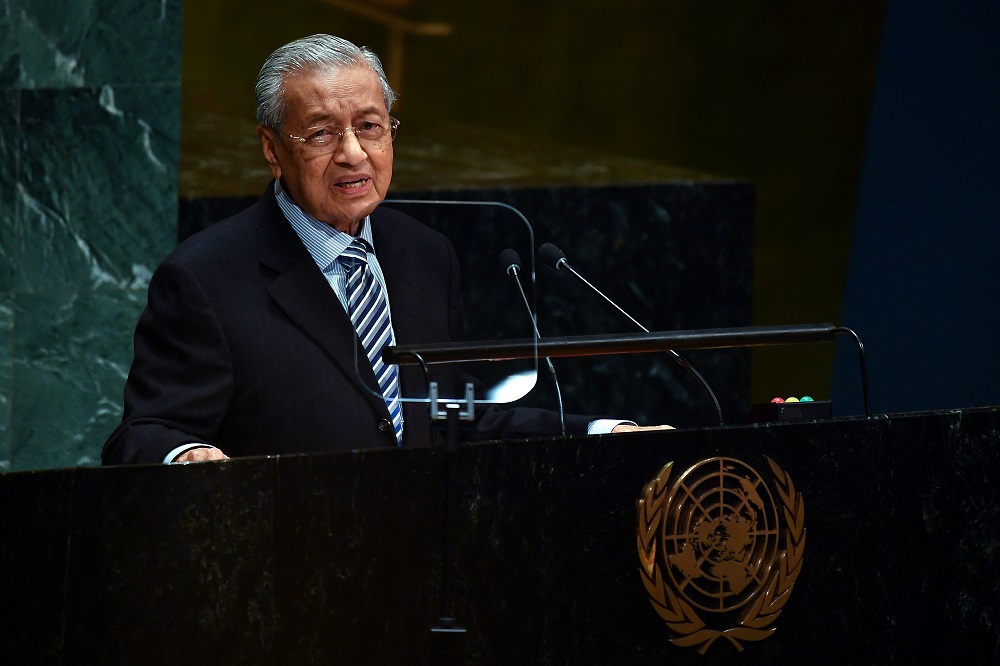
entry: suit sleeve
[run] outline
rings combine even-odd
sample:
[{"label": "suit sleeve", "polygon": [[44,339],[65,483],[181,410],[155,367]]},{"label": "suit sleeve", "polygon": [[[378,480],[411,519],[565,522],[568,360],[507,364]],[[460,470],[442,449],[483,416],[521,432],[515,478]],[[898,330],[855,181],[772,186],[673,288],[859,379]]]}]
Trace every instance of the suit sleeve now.
[{"label": "suit sleeve", "polygon": [[233,371],[226,340],[209,298],[198,279],[180,263],[168,260],[157,269],[150,283],[147,305],[137,325],[134,341],[134,359],[124,391],[124,410],[122,422],[110,436],[102,451],[103,464],[151,463],[160,462],[168,452],[182,444],[193,442],[212,443],[213,436],[226,413],[233,390]]}]

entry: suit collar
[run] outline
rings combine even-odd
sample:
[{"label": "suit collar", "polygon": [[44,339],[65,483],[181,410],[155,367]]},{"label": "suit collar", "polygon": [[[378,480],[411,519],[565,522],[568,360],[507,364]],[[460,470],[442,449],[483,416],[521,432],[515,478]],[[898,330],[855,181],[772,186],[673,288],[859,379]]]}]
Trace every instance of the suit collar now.
[{"label": "suit collar", "polygon": [[311,259],[305,247],[281,212],[274,194],[273,186],[269,186],[258,204],[262,209],[256,220],[256,226],[258,241],[258,252],[261,263],[280,274],[306,259]]}]

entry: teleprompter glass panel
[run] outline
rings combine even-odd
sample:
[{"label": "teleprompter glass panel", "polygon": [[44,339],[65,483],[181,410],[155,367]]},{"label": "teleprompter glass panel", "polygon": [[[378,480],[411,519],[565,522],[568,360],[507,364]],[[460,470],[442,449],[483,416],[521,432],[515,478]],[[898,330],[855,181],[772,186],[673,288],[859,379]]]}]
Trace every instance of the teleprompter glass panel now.
[{"label": "teleprompter glass panel", "polygon": [[[431,229],[429,240],[407,248],[401,258],[409,267],[403,284],[387,284],[396,343],[383,358],[398,364],[401,402],[460,403],[465,410],[471,397],[475,403],[509,403],[525,397],[536,384],[538,362],[534,319],[534,235],[528,220],[512,206],[495,202],[425,201],[396,199],[384,201],[383,206],[404,213]],[[369,360],[360,347],[354,361],[362,383],[375,392]],[[380,262],[397,260],[381,255],[377,246],[374,251]],[[429,252],[426,257],[412,254]]]}]

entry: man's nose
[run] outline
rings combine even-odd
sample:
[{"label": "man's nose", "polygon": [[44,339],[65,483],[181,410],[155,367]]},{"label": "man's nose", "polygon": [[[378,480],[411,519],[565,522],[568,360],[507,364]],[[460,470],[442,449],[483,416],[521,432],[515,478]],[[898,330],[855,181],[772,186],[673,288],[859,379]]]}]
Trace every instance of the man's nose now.
[{"label": "man's nose", "polygon": [[359,163],[367,159],[367,154],[355,132],[351,129],[345,129],[339,143],[335,156],[338,162],[354,165]]}]

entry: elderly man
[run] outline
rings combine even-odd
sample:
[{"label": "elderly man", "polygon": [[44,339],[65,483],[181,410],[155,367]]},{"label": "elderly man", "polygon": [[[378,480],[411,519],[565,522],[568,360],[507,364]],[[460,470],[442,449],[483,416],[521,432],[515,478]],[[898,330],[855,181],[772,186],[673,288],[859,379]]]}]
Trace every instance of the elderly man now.
[{"label": "elderly man", "polygon": [[[389,115],[394,96],[376,55],[335,36],[314,35],[278,48],[265,62],[256,84],[258,131],[265,158],[275,179],[262,198],[250,208],[188,239],[164,260],[151,279],[147,306],[136,328],[134,360],[125,389],[124,419],[105,444],[102,457],[105,464],[215,460],[235,456],[328,451],[432,443],[430,419],[425,405],[401,402],[400,395],[416,395],[424,383],[421,375],[383,364],[378,352],[387,344],[447,341],[457,318],[457,257],[447,239],[397,211],[379,207],[392,181],[393,141],[399,122]],[[479,439],[560,432],[559,416],[543,409],[489,409],[477,420],[474,436]],[[602,432],[630,424],[567,416],[567,428],[571,433]],[[456,376],[444,370],[438,377],[444,395],[455,395]]]}]

